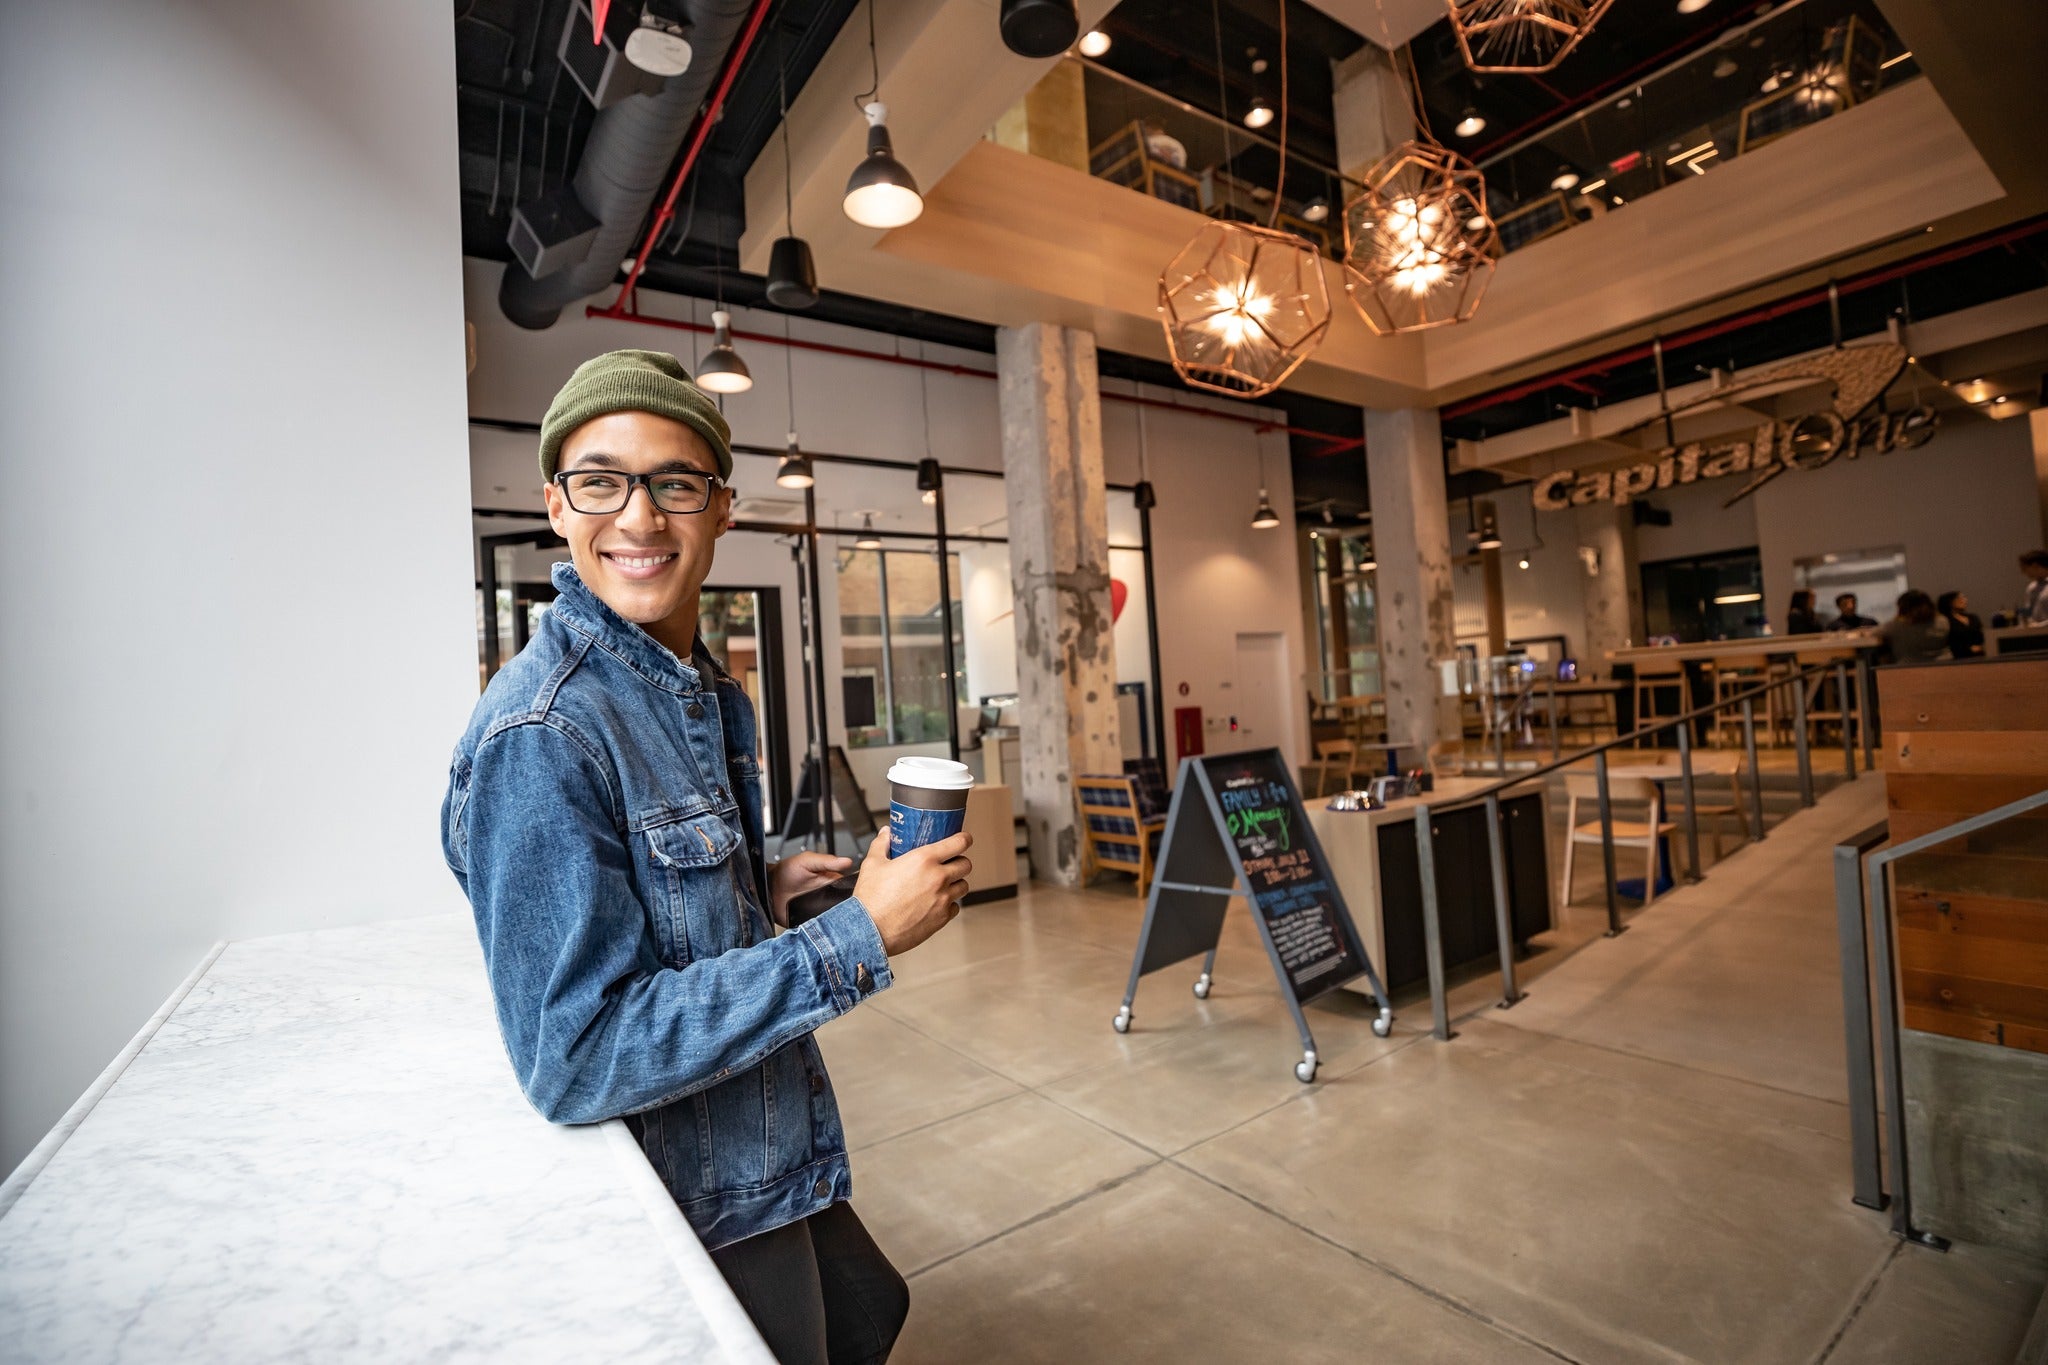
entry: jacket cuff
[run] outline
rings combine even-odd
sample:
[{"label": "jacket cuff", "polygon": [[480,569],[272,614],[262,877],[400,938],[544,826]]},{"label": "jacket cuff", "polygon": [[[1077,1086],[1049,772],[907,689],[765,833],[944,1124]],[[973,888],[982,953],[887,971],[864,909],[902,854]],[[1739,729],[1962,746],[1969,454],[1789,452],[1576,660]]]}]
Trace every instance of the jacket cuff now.
[{"label": "jacket cuff", "polygon": [[886,988],[894,981],[880,935],[864,906],[855,898],[848,899],[804,923],[796,930],[808,941],[820,960],[823,979],[839,1012],[845,1013],[865,998]]}]

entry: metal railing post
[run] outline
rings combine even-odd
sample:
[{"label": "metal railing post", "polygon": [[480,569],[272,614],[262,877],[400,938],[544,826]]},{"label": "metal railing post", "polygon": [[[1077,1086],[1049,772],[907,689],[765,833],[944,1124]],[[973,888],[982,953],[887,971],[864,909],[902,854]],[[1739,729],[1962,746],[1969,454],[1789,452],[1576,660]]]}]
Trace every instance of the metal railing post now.
[{"label": "metal railing post", "polygon": [[[1620,920],[1616,882],[1617,873],[1613,840],[1613,822],[1609,783],[1607,752],[1601,748],[1594,756],[1606,897],[1608,928],[1604,936],[1615,937],[1625,930]],[[1645,888],[1646,902],[1654,889],[1656,871],[1654,860],[1648,876],[1653,880]]]},{"label": "metal railing post", "polygon": [[1498,793],[1489,792],[1485,799],[1486,818],[1488,822],[1490,873],[1503,982],[1503,996],[1498,1008],[1511,1008],[1522,996],[1518,989],[1514,962],[1515,944],[1510,914]]},{"label": "metal railing post", "polygon": [[1760,842],[1765,836],[1765,826],[1761,779],[1754,728],[1753,699],[1745,697],[1742,702],[1742,714],[1746,760],[1749,768],[1751,804],[1754,821],[1754,838]]},{"label": "metal railing post", "polygon": [[1493,746],[1496,776],[1505,777],[1504,740],[1504,718],[1500,713],[1498,696],[1490,697],[1492,704],[1488,709],[1489,722],[1493,730]]},{"label": "metal railing post", "polygon": [[1882,821],[1834,847],[1834,880],[1846,1047],[1853,1186],[1853,1203],[1882,1211],[1887,1205],[1881,1170],[1875,1066],[1872,1047],[1872,996],[1861,855],[1884,839],[1888,828]]},{"label": "metal railing post", "polygon": [[1806,681],[1795,672],[1793,680],[1792,693],[1794,725],[1794,740],[1799,780],[1799,790],[1802,807],[1809,808],[1815,804],[1814,786],[1809,745],[1806,697]]},{"label": "metal railing post", "polygon": [[1552,761],[1556,761],[1561,755],[1561,739],[1556,686],[1554,679],[1546,680],[1548,723],[1551,757]]},{"label": "metal railing post", "polygon": [[1903,1102],[1903,1076],[1896,990],[1896,974],[1889,919],[1889,860],[1880,852],[1865,862],[1864,893],[1875,986],[1875,997],[1889,1157],[1894,1234],[1904,1239],[1918,1240],[1912,1222],[1907,1163],[1907,1138]]},{"label": "metal railing post", "polygon": [[1700,861],[1697,816],[1697,803],[1689,726],[1680,726],[1677,730],[1682,792],[1686,807],[1688,862],[1693,880],[1698,881],[1703,875]]},{"label": "metal railing post", "polygon": [[1837,712],[1842,741],[1846,776],[1853,781],[1857,775],[1854,751],[1853,737],[1849,721],[1849,694],[1846,663],[1839,660],[1833,665],[1837,692]]},{"label": "metal railing post", "polygon": [[1427,805],[1414,808],[1419,878],[1422,901],[1426,958],[1432,1013],[1432,1034],[1439,1041],[1449,1041],[1453,1036],[1449,1022],[1433,845],[1432,814]]},{"label": "metal railing post", "polygon": [[1857,666],[1858,694],[1858,727],[1862,743],[1864,771],[1875,771],[1874,753],[1877,737],[1874,673],[1870,651],[1859,652]]}]

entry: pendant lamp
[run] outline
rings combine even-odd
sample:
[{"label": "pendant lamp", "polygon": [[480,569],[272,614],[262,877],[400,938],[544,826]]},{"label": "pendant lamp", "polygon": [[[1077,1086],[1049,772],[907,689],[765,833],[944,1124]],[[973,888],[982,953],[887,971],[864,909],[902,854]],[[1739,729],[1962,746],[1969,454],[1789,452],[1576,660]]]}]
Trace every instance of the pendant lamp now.
[{"label": "pendant lamp", "polygon": [[[1320,343],[1330,323],[1330,302],[1320,252],[1302,236],[1272,228],[1218,219],[1204,225],[1162,272],[1159,283],[1159,310],[1171,361],[1182,380],[1193,387],[1244,397],[1260,397],[1277,389]],[[1284,195],[1287,141],[1286,5],[1282,2],[1279,15],[1281,108],[1278,169],[1273,197],[1273,222],[1277,222]],[[1217,35],[1219,83],[1222,68],[1220,12],[1211,4]],[[1226,122],[1225,163],[1231,159]]]},{"label": "pendant lamp", "polygon": [[864,514],[862,531],[857,537],[854,543],[856,549],[869,550],[877,550],[881,548],[881,541],[874,533],[871,514]]},{"label": "pendant lamp", "polygon": [[712,313],[713,343],[701,361],[696,379],[697,387],[713,393],[726,394],[744,392],[752,387],[753,381],[748,367],[732,346],[730,331],[730,313],[720,308]]},{"label": "pendant lamp", "polygon": [[813,256],[808,243],[794,233],[792,172],[784,51],[778,41],[778,84],[782,147],[785,166],[785,235],[773,242],[764,296],[773,306],[785,309],[802,309],[812,307],[818,300],[818,284]]},{"label": "pendant lamp", "polygon": [[1261,487],[1258,505],[1250,524],[1254,529],[1269,529],[1280,525],[1280,518],[1271,504],[1266,488]]},{"label": "pendant lamp", "polygon": [[815,483],[811,460],[800,450],[796,431],[788,431],[786,450],[778,465],[775,481],[781,487],[800,490],[812,487]]},{"label": "pendant lamp", "polygon": [[867,154],[850,175],[842,205],[850,220],[865,227],[888,229],[902,226],[915,220],[922,212],[923,202],[914,177],[893,155],[885,104],[871,100],[863,110],[869,125]]},{"label": "pendant lamp", "polygon": [[1468,68],[1475,72],[1541,73],[1554,69],[1583,39],[1612,5],[1614,0],[1447,0],[1450,23]]},{"label": "pendant lamp", "polygon": [[1040,59],[1057,56],[1073,45],[1079,32],[1079,21],[1074,0],[1000,0],[999,31],[1005,45],[1012,51],[1027,58]]},{"label": "pendant lamp", "polygon": [[1499,254],[1497,233],[1486,208],[1484,177],[1469,160],[1431,141],[1414,140],[1397,147],[1366,173],[1366,189],[1345,206],[1345,291],[1373,332],[1384,335],[1428,329],[1467,320],[1476,310]]}]

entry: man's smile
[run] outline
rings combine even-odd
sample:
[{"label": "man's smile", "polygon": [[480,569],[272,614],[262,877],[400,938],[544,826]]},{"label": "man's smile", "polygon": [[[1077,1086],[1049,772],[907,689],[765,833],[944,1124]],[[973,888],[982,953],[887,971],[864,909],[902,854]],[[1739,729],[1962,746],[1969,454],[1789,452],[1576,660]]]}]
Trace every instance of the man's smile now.
[{"label": "man's smile", "polygon": [[644,580],[657,577],[676,561],[678,556],[675,552],[631,551],[603,551],[602,556],[610,567],[622,577],[629,579]]}]

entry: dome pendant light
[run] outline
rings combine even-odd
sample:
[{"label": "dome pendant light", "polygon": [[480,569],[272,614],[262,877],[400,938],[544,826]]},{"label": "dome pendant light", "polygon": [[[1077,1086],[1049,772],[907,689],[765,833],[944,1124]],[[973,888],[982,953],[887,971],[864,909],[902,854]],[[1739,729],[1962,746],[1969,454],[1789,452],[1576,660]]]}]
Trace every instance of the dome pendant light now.
[{"label": "dome pendant light", "polygon": [[1269,529],[1280,525],[1280,519],[1271,503],[1266,489],[1261,487],[1258,505],[1250,524],[1254,529]]},{"label": "dome pendant light", "polygon": [[1254,95],[1242,119],[1245,126],[1255,130],[1266,126],[1272,121],[1274,114],[1273,108],[1263,96]]},{"label": "dome pendant light", "polygon": [[999,28],[1005,46],[1019,55],[1034,59],[1058,56],[1073,44],[1079,32],[1079,23],[1074,0],[1001,0]]},{"label": "dome pendant light", "polygon": [[712,313],[714,332],[712,346],[702,360],[696,380],[699,388],[718,394],[744,393],[753,386],[753,379],[747,366],[734,349],[730,339],[730,313],[720,308]]},{"label": "dome pendant light", "polygon": [[862,531],[853,544],[857,550],[880,550],[882,541],[873,533],[872,514],[864,514]]},{"label": "dome pendant light", "polygon": [[796,431],[792,430],[787,433],[786,452],[779,462],[775,480],[779,487],[800,490],[812,487],[815,481],[810,458],[800,450]]},{"label": "dome pendant light", "polygon": [[871,89],[855,99],[868,123],[867,154],[850,174],[842,206],[849,219],[862,226],[881,229],[900,227],[915,220],[922,213],[923,201],[914,177],[893,155],[885,105],[877,98],[880,88],[874,8],[876,0],[867,0],[871,74]]},{"label": "dome pendant light", "polygon": [[858,225],[881,229],[900,227],[915,220],[922,213],[923,201],[913,175],[894,157],[884,103],[872,100],[863,109],[869,125],[867,154],[850,175],[843,203],[845,214]]},{"label": "dome pendant light", "polygon": [[812,307],[819,298],[815,265],[809,244],[794,233],[793,217],[792,160],[790,152],[786,84],[786,64],[778,44],[778,83],[785,178],[785,235],[773,242],[765,291],[768,302],[781,309],[802,309]]},{"label": "dome pendant light", "polygon": [[688,38],[691,26],[678,0],[646,0],[636,27],[626,38],[622,51],[628,62],[646,72],[665,79],[687,72],[693,57],[693,50]]}]

